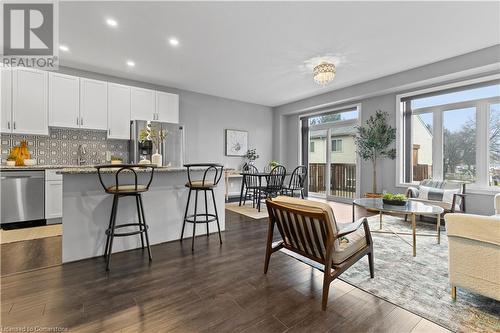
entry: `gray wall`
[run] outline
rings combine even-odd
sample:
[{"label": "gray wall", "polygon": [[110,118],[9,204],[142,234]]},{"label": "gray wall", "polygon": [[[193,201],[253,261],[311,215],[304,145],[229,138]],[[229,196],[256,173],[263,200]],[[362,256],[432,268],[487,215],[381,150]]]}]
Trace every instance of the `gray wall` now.
[{"label": "gray wall", "polygon": [[61,67],[59,71],[68,74],[123,84],[179,94],[180,106],[180,122],[186,126],[186,162],[219,162],[224,164],[228,167],[239,168],[244,162],[242,157],[229,157],[224,155],[225,129],[234,129],[247,130],[249,134],[249,148],[256,148],[260,157],[256,164],[259,169],[272,159],[273,121],[273,113],[270,107],[247,103],[183,90],[155,85],[143,82],[135,81],[72,68]]},{"label": "gray wall", "polygon": [[[344,88],[274,108],[275,134],[275,145],[273,151],[275,158],[283,161],[290,167],[299,164],[299,147],[297,139],[299,115],[327,106],[360,103],[362,108],[361,119],[363,123],[378,109],[388,112],[390,116],[389,120],[392,126],[396,127],[396,94],[407,92],[456,81],[460,81],[476,77],[500,73],[500,44],[492,47],[396,74]],[[405,188],[396,187],[396,160],[384,160],[379,164],[378,177],[379,190],[395,192],[404,192]],[[471,194],[467,199],[468,212],[483,214],[493,214],[493,194]],[[360,185],[362,193],[371,191],[372,171],[370,163],[366,162],[360,162],[361,176]]]}]

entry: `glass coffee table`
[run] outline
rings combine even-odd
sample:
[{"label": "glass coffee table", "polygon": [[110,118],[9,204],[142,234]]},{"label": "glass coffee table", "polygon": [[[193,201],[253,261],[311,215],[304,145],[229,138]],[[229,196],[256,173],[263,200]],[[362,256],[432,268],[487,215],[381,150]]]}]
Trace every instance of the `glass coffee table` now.
[{"label": "glass coffee table", "polygon": [[[390,205],[384,204],[381,198],[362,198],[353,200],[353,220],[354,222],[355,206],[357,206],[379,212],[380,230],[372,230],[373,233],[391,233],[397,236],[413,248],[413,256],[416,257],[416,236],[437,236],[437,242],[440,243],[440,233],[441,215],[444,211],[444,209],[440,207],[422,203],[423,202],[409,201],[403,206]],[[396,232],[389,228],[390,231],[382,230],[382,213],[388,213],[408,216],[409,214],[411,217],[412,232]],[[437,234],[432,234],[416,233],[416,215],[435,215],[437,220],[436,227]],[[411,244],[399,235],[412,235],[413,241]]]}]

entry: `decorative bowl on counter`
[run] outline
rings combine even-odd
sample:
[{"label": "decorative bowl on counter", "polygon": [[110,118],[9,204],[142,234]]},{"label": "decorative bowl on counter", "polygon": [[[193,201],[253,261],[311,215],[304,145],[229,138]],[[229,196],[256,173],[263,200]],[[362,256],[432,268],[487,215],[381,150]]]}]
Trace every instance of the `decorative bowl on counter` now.
[{"label": "decorative bowl on counter", "polygon": [[16,161],[14,160],[7,160],[6,163],[7,166],[14,166],[16,165]]},{"label": "decorative bowl on counter", "polygon": [[27,166],[33,166],[37,164],[37,163],[36,159],[24,159],[24,165]]},{"label": "decorative bowl on counter", "polygon": [[408,201],[408,198],[403,194],[398,194],[386,193],[382,198],[383,203],[387,205],[404,206],[405,206]]}]

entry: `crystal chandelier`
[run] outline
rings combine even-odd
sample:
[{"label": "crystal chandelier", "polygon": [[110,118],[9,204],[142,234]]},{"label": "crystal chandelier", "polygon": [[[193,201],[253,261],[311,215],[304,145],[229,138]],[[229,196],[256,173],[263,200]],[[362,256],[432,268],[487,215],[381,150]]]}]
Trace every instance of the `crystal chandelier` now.
[{"label": "crystal chandelier", "polygon": [[321,85],[325,85],[332,81],[335,77],[336,69],[334,64],[323,61],[318,65],[314,67],[313,72],[313,77],[315,82]]}]

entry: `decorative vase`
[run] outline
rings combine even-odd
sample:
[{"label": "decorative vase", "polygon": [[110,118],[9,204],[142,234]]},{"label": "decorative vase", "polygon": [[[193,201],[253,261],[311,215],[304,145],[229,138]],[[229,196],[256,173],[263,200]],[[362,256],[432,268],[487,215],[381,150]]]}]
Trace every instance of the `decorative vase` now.
[{"label": "decorative vase", "polygon": [[155,154],[152,155],[152,164],[156,164],[159,168],[160,167],[162,166],[162,155],[158,153],[158,149]]}]

